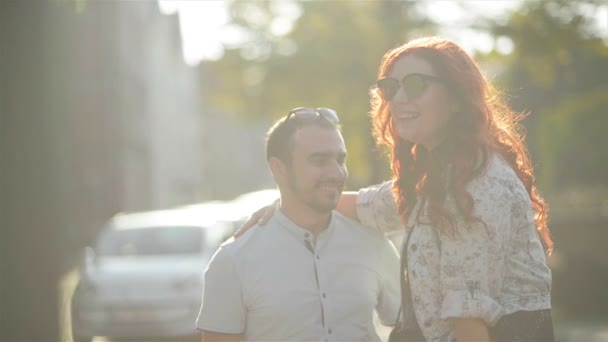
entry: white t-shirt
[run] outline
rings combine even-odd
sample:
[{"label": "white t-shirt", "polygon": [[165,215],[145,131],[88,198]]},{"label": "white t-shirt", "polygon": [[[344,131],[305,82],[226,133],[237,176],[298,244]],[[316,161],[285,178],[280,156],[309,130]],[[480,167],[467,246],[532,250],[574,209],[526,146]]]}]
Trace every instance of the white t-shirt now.
[{"label": "white t-shirt", "polygon": [[281,211],[277,210],[272,219],[264,226],[255,226],[238,239],[229,241],[220,247],[209,264],[205,274],[205,285],[201,310],[197,322],[198,329],[221,333],[244,334],[244,339],[254,341],[380,341],[372,322],[374,308],[383,324],[393,325],[397,318],[400,302],[399,259],[394,246],[379,232],[373,231],[334,211],[329,227],[315,239],[311,234],[288,219]]}]

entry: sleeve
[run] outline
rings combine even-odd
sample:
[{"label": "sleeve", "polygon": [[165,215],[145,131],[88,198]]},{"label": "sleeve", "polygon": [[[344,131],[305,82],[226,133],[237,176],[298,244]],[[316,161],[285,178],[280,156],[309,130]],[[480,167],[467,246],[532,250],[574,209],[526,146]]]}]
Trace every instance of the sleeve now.
[{"label": "sleeve", "polygon": [[241,287],[241,283],[237,273],[233,258],[228,252],[225,247],[220,247],[211,260],[205,272],[204,281],[204,286],[201,309],[197,321],[197,329],[220,333],[233,334],[238,334],[244,332],[245,326],[245,306],[243,302]]},{"label": "sleeve", "polygon": [[442,299],[441,311],[440,315],[442,319],[459,317],[478,318],[493,326],[503,314],[503,308],[498,299],[502,289],[505,258],[504,235],[511,231],[509,215],[510,211],[510,200],[506,199],[495,189],[491,191],[493,195],[475,201],[475,216],[479,218],[484,222],[465,223],[462,217],[456,216],[454,234],[439,232],[441,254],[440,269],[440,284]]},{"label": "sleeve", "polygon": [[381,271],[381,290],[378,297],[378,303],[376,309],[380,320],[383,325],[390,326],[395,325],[398,317],[401,299],[400,278],[399,280],[400,266],[399,257],[396,248],[385,238],[383,238],[380,245],[381,255]]},{"label": "sleeve", "polygon": [[391,232],[403,229],[403,225],[398,214],[391,190],[392,181],[387,181],[383,183],[359,190],[356,201],[357,213],[359,219],[362,224],[366,226],[385,233]]}]

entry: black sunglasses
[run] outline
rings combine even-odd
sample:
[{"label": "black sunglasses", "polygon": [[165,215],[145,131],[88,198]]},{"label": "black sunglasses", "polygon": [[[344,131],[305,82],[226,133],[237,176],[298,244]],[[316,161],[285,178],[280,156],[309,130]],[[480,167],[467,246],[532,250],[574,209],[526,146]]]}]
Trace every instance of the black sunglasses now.
[{"label": "black sunglasses", "polygon": [[376,81],[376,86],[379,90],[382,97],[387,101],[391,101],[398,91],[402,86],[408,98],[409,99],[414,99],[420,97],[425,92],[428,87],[430,82],[442,82],[442,79],[436,76],[417,73],[413,73],[405,76],[400,80],[390,77],[385,77]]},{"label": "black sunglasses", "polygon": [[315,108],[303,107],[299,107],[293,109],[289,112],[286,121],[294,117],[311,118],[318,117],[322,117],[331,122],[335,124],[339,124],[339,119],[338,115],[336,111],[330,108],[324,107]]}]

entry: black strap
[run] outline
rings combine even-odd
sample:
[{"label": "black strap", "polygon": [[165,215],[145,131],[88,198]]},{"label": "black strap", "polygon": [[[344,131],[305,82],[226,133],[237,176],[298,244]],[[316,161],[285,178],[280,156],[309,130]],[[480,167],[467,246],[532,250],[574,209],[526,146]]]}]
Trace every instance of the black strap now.
[{"label": "black strap", "polygon": [[[403,314],[403,328],[411,332],[416,332],[416,334],[422,338],[423,335],[416,318],[409,282],[409,269],[408,272],[408,277],[405,276],[405,272],[408,267],[408,255],[409,243],[424,207],[425,201],[421,201],[417,211],[414,224],[410,227],[406,241],[402,245],[400,269],[401,293],[401,307],[399,312]],[[399,323],[399,315],[397,321]]]},{"label": "black strap", "polygon": [[400,274],[401,288],[401,299],[402,304],[401,307],[401,311],[403,315],[403,325],[405,329],[417,328],[419,329],[414,310],[412,302],[411,290],[409,285],[409,281],[405,275],[405,272],[407,268],[407,254],[409,242],[411,237],[414,230],[415,224],[411,229],[405,242],[402,247],[401,260]]}]

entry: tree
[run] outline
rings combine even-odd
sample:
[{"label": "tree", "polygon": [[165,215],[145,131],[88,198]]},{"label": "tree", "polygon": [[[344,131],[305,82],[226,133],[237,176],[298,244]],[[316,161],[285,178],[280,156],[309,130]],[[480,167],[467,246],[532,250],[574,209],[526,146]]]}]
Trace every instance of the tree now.
[{"label": "tree", "polygon": [[243,2],[235,1],[231,7],[232,22],[248,33],[248,43],[228,49],[223,59],[216,62],[206,62],[203,66],[207,79],[206,96],[212,105],[225,111],[237,113],[250,119],[261,118],[269,119],[284,115],[287,110],[300,106],[325,106],[335,108],[339,113],[348,150],[351,186],[359,186],[388,177],[387,163],[379,158],[374,148],[368,115],[369,107],[368,90],[375,80],[381,57],[386,50],[404,41],[413,32],[430,32],[433,24],[421,16],[412,2],[378,1],[336,1],[328,2],[312,1],[296,3],[301,14],[288,34],[279,36],[272,32],[273,23],[278,19],[276,6],[278,2]]},{"label": "tree", "polygon": [[608,126],[608,117],[605,112],[608,96],[608,73],[608,46],[593,28],[589,15],[599,8],[600,2],[596,1],[572,2],[566,1],[540,2],[527,2],[503,23],[486,23],[488,28],[496,38],[507,37],[513,42],[513,52],[503,57],[495,53],[488,57],[503,62],[502,80],[511,93],[511,103],[516,110],[532,112],[527,124],[530,137],[529,143],[538,165],[540,185],[547,191],[562,190],[568,187],[606,185],[605,170],[608,166],[608,156],[601,146],[608,146],[608,136],[604,133]]}]

